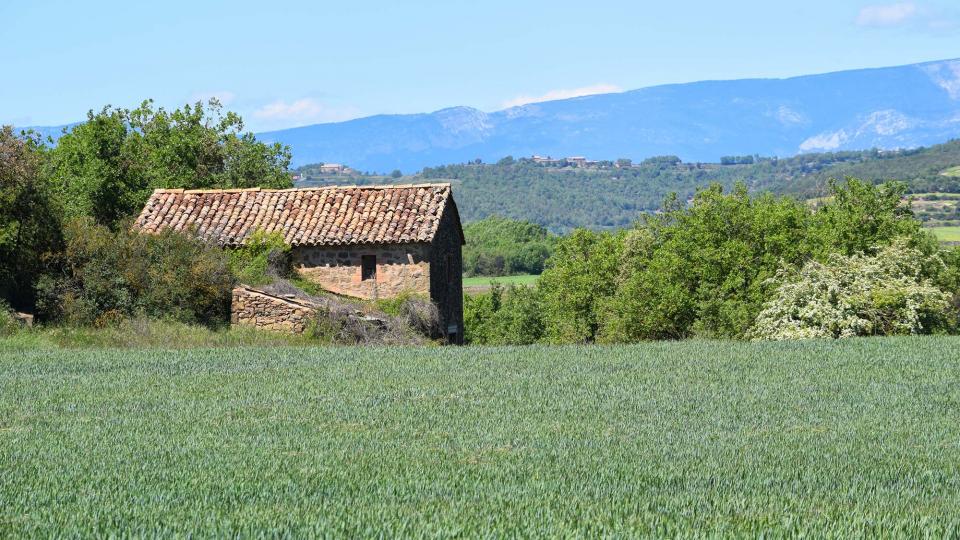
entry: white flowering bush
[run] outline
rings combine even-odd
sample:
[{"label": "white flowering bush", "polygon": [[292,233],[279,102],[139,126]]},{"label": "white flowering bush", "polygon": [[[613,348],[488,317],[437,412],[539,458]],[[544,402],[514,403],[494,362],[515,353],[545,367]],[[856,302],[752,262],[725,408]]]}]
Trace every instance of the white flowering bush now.
[{"label": "white flowering bush", "polygon": [[919,251],[908,246],[905,241],[899,241],[872,256],[857,254],[850,256],[832,255],[826,264],[815,261],[807,262],[799,272],[781,271],[777,278],[780,284],[773,299],[765,304],[749,336],[756,340],[778,340],[929,333],[945,322],[950,306],[950,296],[935,286],[920,273],[925,256]]}]

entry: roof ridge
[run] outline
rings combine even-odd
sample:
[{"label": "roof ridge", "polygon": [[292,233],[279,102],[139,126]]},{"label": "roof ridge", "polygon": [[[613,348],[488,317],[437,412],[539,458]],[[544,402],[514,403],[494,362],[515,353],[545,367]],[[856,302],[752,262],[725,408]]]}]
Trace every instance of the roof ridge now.
[{"label": "roof ridge", "polygon": [[250,188],[197,189],[175,188],[157,188],[152,193],[157,194],[169,193],[176,194],[221,193],[262,192],[319,191],[333,189],[369,189],[373,190],[386,189],[404,189],[426,187],[452,187],[452,182],[433,182],[429,183],[390,184],[350,185],[341,185],[319,186],[285,188],[277,189],[256,187]]}]

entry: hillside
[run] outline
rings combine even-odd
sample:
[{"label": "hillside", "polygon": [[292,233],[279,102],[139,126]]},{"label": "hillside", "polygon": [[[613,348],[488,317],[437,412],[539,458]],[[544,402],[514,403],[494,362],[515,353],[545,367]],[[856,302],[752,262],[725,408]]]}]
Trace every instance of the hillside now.
[{"label": "hillside", "polygon": [[[469,222],[496,215],[535,222],[555,232],[564,232],[576,227],[600,229],[628,226],[643,212],[657,211],[668,194],[676,192],[682,200],[691,197],[699,187],[716,181],[727,187],[742,179],[754,192],[767,191],[807,198],[822,196],[830,179],[853,176],[876,182],[895,179],[907,182],[911,193],[922,194],[916,207],[940,221],[957,221],[956,202],[942,193],[960,193],[960,176],[954,172],[960,164],[960,139],[931,147],[889,152],[874,150],[866,151],[807,154],[785,159],[747,157],[753,164],[723,165],[708,163],[678,163],[668,158],[649,159],[628,168],[619,168],[604,162],[594,168],[550,167],[537,164],[528,159],[504,159],[495,164],[463,164],[424,169],[421,173],[396,179],[379,176],[337,177],[319,178],[310,174],[316,169],[308,166],[300,169],[307,179],[302,185],[322,183],[381,183],[449,180],[453,182],[462,220]],[[948,206],[946,214],[933,212]]]},{"label": "hillside", "polygon": [[326,161],[350,164],[358,169],[387,172],[397,168],[409,173],[424,167],[480,159],[490,162],[506,155],[588,155],[603,159],[631,158],[635,160],[651,155],[675,154],[687,161],[716,161],[723,155],[752,154],[790,156],[800,153],[872,148],[891,149],[929,145],[960,136],[960,59],[904,66],[850,71],[791,78],[711,81],[659,86],[624,92],[537,103],[489,113],[467,107],[450,108],[427,114],[373,116],[340,123],[321,124],[258,134],[262,139],[290,144],[296,165]]}]

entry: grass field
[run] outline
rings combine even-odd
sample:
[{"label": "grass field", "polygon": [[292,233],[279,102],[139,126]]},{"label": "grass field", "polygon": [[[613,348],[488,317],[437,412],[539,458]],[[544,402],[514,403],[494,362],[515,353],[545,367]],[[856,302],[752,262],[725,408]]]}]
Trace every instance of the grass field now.
[{"label": "grass field", "polygon": [[957,167],[952,167],[945,170],[940,173],[945,176],[956,177],[960,177],[960,166],[955,166]]},{"label": "grass field", "polygon": [[940,227],[931,227],[930,229],[937,237],[942,242],[960,242],[960,226],[942,226]]},{"label": "grass field", "polygon": [[538,279],[540,275],[516,275],[514,276],[486,277],[485,276],[467,277],[463,278],[463,287],[467,290],[485,290],[490,288],[495,281],[505,286],[510,285],[525,286],[534,285]]},{"label": "grass field", "polygon": [[169,536],[194,532],[201,536],[525,536],[697,536],[760,535],[947,537],[960,535],[960,339],[934,337],[771,344],[688,342],[615,347],[446,348],[436,349],[274,348],[170,350],[22,350],[0,352],[0,536]]}]

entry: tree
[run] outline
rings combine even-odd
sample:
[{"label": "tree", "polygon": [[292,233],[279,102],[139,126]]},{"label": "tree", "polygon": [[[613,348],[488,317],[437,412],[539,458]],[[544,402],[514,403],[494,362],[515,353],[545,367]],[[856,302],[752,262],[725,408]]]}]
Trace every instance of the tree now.
[{"label": "tree", "polygon": [[847,178],[846,183],[831,181],[828,203],[820,207],[814,217],[813,232],[818,249],[817,255],[822,259],[834,252],[849,255],[860,252],[871,253],[900,237],[908,237],[912,247],[916,247],[929,254],[936,249],[936,240],[922,228],[921,223],[915,219],[909,201],[905,202],[906,185],[900,182],[889,182],[877,186],[855,178]]},{"label": "tree", "polygon": [[552,235],[542,226],[524,221],[513,220],[496,216],[492,216],[485,219],[464,225],[464,232],[467,242],[463,252],[464,272],[468,275],[482,275],[493,276],[519,274],[519,273],[538,274],[542,272],[545,262],[552,252],[557,238]]},{"label": "tree", "polygon": [[42,270],[44,259],[49,253],[58,249],[61,243],[60,224],[60,213],[55,204],[52,191],[43,178],[43,149],[37,139],[28,136],[20,137],[15,136],[10,126],[0,127],[0,297],[16,308],[33,309],[33,281]]},{"label": "tree", "polygon": [[600,233],[579,229],[558,242],[555,253],[548,262],[548,267],[538,281],[538,287],[542,300],[545,336],[550,342],[579,343],[593,342],[596,338],[601,324],[601,308],[617,290],[617,279],[620,269],[624,234]]},{"label": "tree", "polygon": [[149,99],[133,110],[105,107],[99,112],[89,111],[87,121],[62,136],[50,154],[52,179],[59,191],[68,217],[91,216],[99,223],[115,227],[122,218],[138,212],[154,188],[246,188],[253,187],[284,188],[293,186],[287,171],[291,156],[289,149],[279,144],[268,145],[260,142],[250,133],[242,133],[244,123],[236,113],[224,112],[216,99],[205,105],[200,102],[169,112],[162,108],[155,108]]},{"label": "tree", "polygon": [[390,174],[391,178],[397,179],[402,177],[403,173],[398,169],[394,169]]},{"label": "tree", "polygon": [[719,185],[714,184],[698,193],[688,208],[675,199],[666,201],[662,214],[653,217],[628,237],[615,298],[606,306],[602,334],[607,341],[634,341],[644,339],[676,339],[697,335],[707,337],[740,337],[751,326],[771,287],[767,282],[783,264],[801,264],[809,255],[806,239],[810,210],[793,199],[763,195],[751,197],[745,185],[739,184],[728,194]]}]

